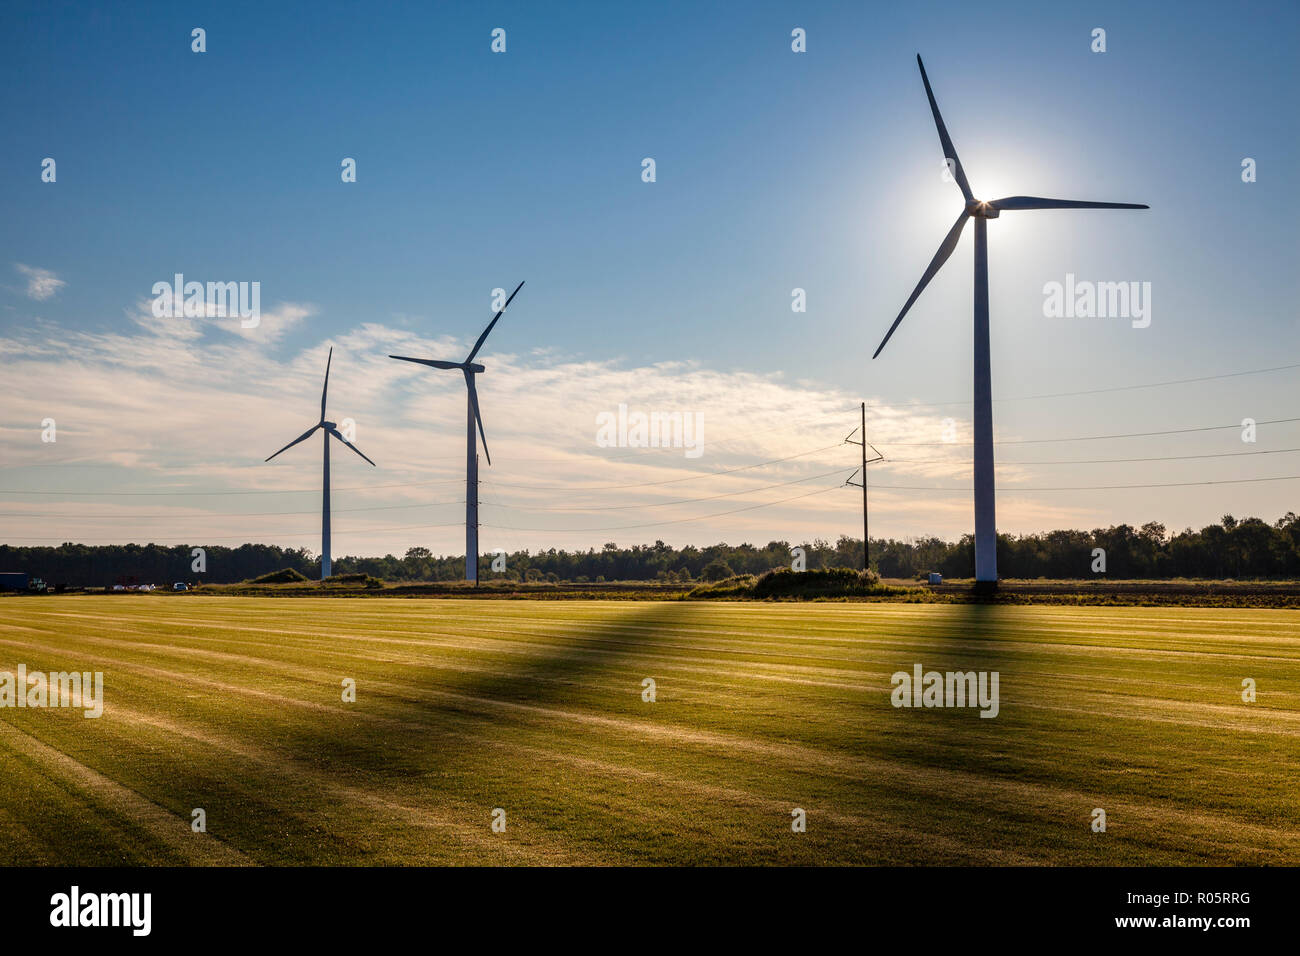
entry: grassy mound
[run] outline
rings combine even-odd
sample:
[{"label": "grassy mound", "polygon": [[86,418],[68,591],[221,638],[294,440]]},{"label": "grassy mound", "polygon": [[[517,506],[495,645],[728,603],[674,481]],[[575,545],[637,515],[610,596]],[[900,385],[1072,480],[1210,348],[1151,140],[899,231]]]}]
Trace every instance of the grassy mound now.
[{"label": "grassy mound", "polygon": [[310,580],[294,568],[284,568],[250,579],[244,583],[251,584],[280,584],[303,583]]},{"label": "grassy mound", "polygon": [[384,582],[380,579],[364,573],[348,573],[346,574],[333,575],[322,582],[327,586],[352,586],[361,585],[369,589],[383,588]]},{"label": "grassy mound", "polygon": [[796,573],[787,567],[766,572],[758,578],[754,587],[754,596],[758,598],[836,596],[863,593],[879,583],[878,575],[871,571],[861,571],[849,568],[818,569]]},{"label": "grassy mound", "polygon": [[752,574],[736,575],[714,582],[697,585],[686,596],[690,598],[699,597],[717,598],[724,597],[738,597],[747,598],[753,596],[753,589],[757,579]]},{"label": "grassy mound", "polygon": [[828,599],[903,593],[905,589],[883,587],[876,572],[845,568],[819,569],[797,572],[786,567],[768,571],[759,576],[749,575],[734,576],[718,582],[697,586],[686,596],[692,598],[726,598],[788,600]]}]

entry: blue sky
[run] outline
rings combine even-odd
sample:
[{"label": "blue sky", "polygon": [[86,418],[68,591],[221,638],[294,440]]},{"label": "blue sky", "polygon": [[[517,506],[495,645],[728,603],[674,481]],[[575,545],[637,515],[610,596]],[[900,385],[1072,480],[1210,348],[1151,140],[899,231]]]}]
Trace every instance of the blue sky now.
[{"label": "blue sky", "polygon": [[[919,51],[977,196],[1021,194],[1150,203],[1149,212],[1011,212],[989,225],[995,397],[1087,390],[1280,366],[1299,354],[1296,195],[1288,186],[1296,142],[1295,4],[781,4],[310,4],[137,4],[109,13],[87,4],[9,4],[0,16],[0,112],[7,136],[0,154],[0,334],[12,372],[0,421],[1,488],[36,488],[56,479],[88,494],[58,513],[114,506],[120,517],[95,525],[105,540],[143,529],[94,489],[156,486],[160,475],[189,474],[193,488],[239,488],[262,477],[242,470],[302,430],[327,344],[349,341],[380,356],[391,341],[459,351],[484,325],[491,288],[529,282],[485,350],[484,409],[497,480],[598,484],[632,469],[600,462],[590,411],[632,405],[698,406],[718,438],[743,436],[696,467],[717,470],[815,446],[855,402],[969,401],[971,238],[964,242],[875,363],[870,356],[961,207],[960,193],[939,177],[942,157],[914,60]],[[1001,438],[1116,434],[1293,417],[1299,390],[1293,370],[1168,388],[995,406]],[[998,515],[1004,531],[1151,519],[1193,525],[1231,511],[1275,518],[1294,504],[1295,481],[1269,484],[1008,499]],[[462,447],[455,384],[413,379],[404,371],[383,386],[367,379],[364,429],[392,481]],[[135,318],[153,283],[181,272],[191,279],[261,281],[264,308],[292,318],[261,341],[210,328],[195,337],[142,326]],[[854,532],[852,502],[829,493],[792,507],[611,536],[623,540],[711,541]],[[1009,472],[1002,487],[1153,482],[1300,474],[1300,455]],[[1065,278],[1152,283],[1152,326],[1136,330],[1124,319],[1045,319],[1042,285]],[[1034,448],[1028,459],[1158,456],[1241,451],[1225,433]],[[102,468],[117,440],[90,413],[132,386],[160,387],[145,436],[150,453]],[[968,498],[881,497],[882,533],[956,535],[970,526]],[[335,552],[457,546],[456,529],[346,536]],[[204,403],[219,417],[224,393],[242,416],[228,443],[185,444]],[[44,404],[68,424],[58,450],[32,445]],[[166,337],[188,377],[122,358],[160,348]],[[1300,427],[1263,428],[1256,450],[1300,447]],[[41,518],[27,536],[88,536],[75,520]],[[47,298],[32,298],[19,263],[64,282]],[[160,522],[149,533],[193,537],[213,525]],[[105,391],[71,394],[62,384],[80,370]],[[750,476],[756,488],[805,474],[777,469]],[[548,414],[548,428],[525,427],[520,401]],[[565,530],[564,544],[598,544],[612,535]],[[8,495],[13,508],[53,514],[48,502]],[[699,496],[745,488],[720,480],[695,483]],[[315,456],[285,466],[308,487]],[[635,464],[650,481],[665,465],[650,453]],[[790,52],[791,28],[807,29],[808,53]],[[341,158],[357,159],[358,182],[340,183]],[[517,524],[555,529],[555,515],[532,513]],[[57,158],[58,183],[39,181],[44,156]],[[492,28],[507,29],[507,53],[489,52]],[[190,52],[190,29],[207,30],[207,53]],[[1258,182],[1241,183],[1242,158],[1258,160]],[[790,312],[792,288],[807,290],[808,312]],[[1107,52],[1089,51],[1092,28],[1107,30]],[[656,159],[657,183],[641,182],[641,159]],[[428,463],[414,456],[427,413]],[[193,506],[219,514],[231,502],[208,498]],[[524,466],[556,447],[566,461]],[[925,473],[896,466],[882,484]],[[930,430],[929,417],[885,438]],[[411,515],[365,521],[409,528]],[[57,471],[57,460],[77,458],[81,472]],[[955,487],[961,469],[929,476]],[[541,532],[513,544],[559,543]],[[197,404],[178,412],[188,382]],[[342,384],[350,357],[336,352]]]}]

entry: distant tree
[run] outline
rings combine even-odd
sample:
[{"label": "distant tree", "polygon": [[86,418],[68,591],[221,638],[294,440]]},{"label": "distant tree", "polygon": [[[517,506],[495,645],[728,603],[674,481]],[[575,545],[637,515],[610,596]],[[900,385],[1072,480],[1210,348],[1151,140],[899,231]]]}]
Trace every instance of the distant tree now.
[{"label": "distant tree", "polygon": [[712,561],[703,569],[701,576],[705,581],[718,581],[733,576],[734,573],[732,569],[726,562],[719,558]]},{"label": "distant tree", "polygon": [[[1088,578],[1094,547],[1107,550],[1107,577],[1300,578],[1300,517],[1290,511],[1274,523],[1225,515],[1220,523],[1170,534],[1160,522],[1085,530],[1056,530],[1026,535],[998,535],[998,568],[1004,577]],[[132,544],[92,546],[67,541],[58,547],[0,546],[0,570],[25,571],[55,586],[102,587],[118,582],[161,583],[193,580],[191,547],[203,546],[206,551],[205,583],[233,583],[288,568],[312,580],[319,577],[319,557],[305,548],[290,549],[258,544],[227,546]],[[675,548],[658,539],[653,544],[622,547],[611,541],[598,548],[570,551],[552,548],[534,553],[524,550],[508,555],[506,578],[532,580],[710,580],[789,567],[791,542],[777,539],[760,547],[750,543]],[[872,562],[883,577],[910,579],[929,570],[960,579],[974,575],[974,536],[966,535],[953,543],[934,537],[910,539],[872,539]],[[426,547],[412,547],[402,556],[336,558],[335,574],[361,574],[392,581],[458,581],[464,576],[462,555],[435,555]],[[861,568],[861,540],[841,535],[833,547],[821,538],[805,544],[808,568]]]}]

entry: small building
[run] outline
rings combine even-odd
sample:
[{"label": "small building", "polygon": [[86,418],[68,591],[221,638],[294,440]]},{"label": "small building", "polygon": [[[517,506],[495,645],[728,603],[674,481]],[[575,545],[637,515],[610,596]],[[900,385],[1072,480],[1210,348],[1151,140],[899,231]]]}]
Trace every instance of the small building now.
[{"label": "small building", "polygon": [[937,572],[930,572],[928,575],[928,584],[933,585],[941,585],[943,580],[942,578],[942,574]]}]

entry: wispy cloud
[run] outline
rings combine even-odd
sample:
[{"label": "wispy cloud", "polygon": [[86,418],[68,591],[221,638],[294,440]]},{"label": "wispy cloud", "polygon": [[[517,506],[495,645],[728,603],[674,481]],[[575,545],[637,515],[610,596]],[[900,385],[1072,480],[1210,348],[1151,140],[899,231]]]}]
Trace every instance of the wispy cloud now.
[{"label": "wispy cloud", "polygon": [[285,334],[301,325],[304,320],[316,314],[318,309],[310,303],[280,302],[272,309],[260,311],[256,324],[245,327],[245,320],[238,315],[227,315],[219,303],[199,303],[203,314],[194,316],[157,316],[154,311],[153,300],[141,298],[127,312],[127,317],[142,329],[154,335],[182,341],[193,341],[199,339],[209,330],[236,335],[250,342],[268,345],[277,343]]},{"label": "wispy cloud", "polygon": [[[5,495],[5,535],[15,543],[64,540],[265,541],[318,548],[320,449],[308,442],[266,465],[261,460],[317,421],[326,354],[334,346],[328,409],[331,420],[355,422],[357,445],[379,464],[377,472],[336,445],[334,488],[336,553],[400,553],[415,543],[453,554],[462,540],[466,398],[462,375],[390,360],[389,353],[459,358],[471,343],[370,322],[285,356],[265,346],[315,313],[311,306],[285,302],[263,315],[262,336],[241,334],[236,318],[159,319],[140,301],[121,332],[75,331],[46,322],[40,339],[60,343],[55,350],[16,338],[0,338],[10,404],[0,435],[0,488],[78,492],[70,495]],[[788,383],[782,376],[716,369],[692,362],[631,363],[538,353],[496,353],[486,354],[478,388],[493,464],[481,470],[485,548],[584,547],[662,539],[678,544],[824,538],[855,532],[860,522],[856,494],[837,488],[854,468],[859,451],[841,441],[857,423],[856,396],[813,382]],[[680,449],[598,447],[597,416],[624,404],[631,410],[690,413],[703,418],[704,456],[688,460]],[[935,497],[881,489],[872,496],[881,509],[879,532],[960,534],[969,522],[970,500],[962,495]],[[917,464],[899,463],[872,482],[968,484],[969,457],[956,447],[916,449]],[[929,413],[899,410],[873,417],[872,441],[930,441],[944,433],[943,419]],[[41,443],[38,422],[57,421],[58,443]],[[1039,504],[1023,503],[1036,525],[1049,519]],[[1057,508],[1051,513],[1058,524],[1080,513]]]},{"label": "wispy cloud", "polygon": [[53,271],[41,268],[26,265],[22,263],[14,263],[16,270],[26,278],[26,285],[25,294],[33,300],[42,301],[49,299],[65,286],[66,282],[58,277]]}]

